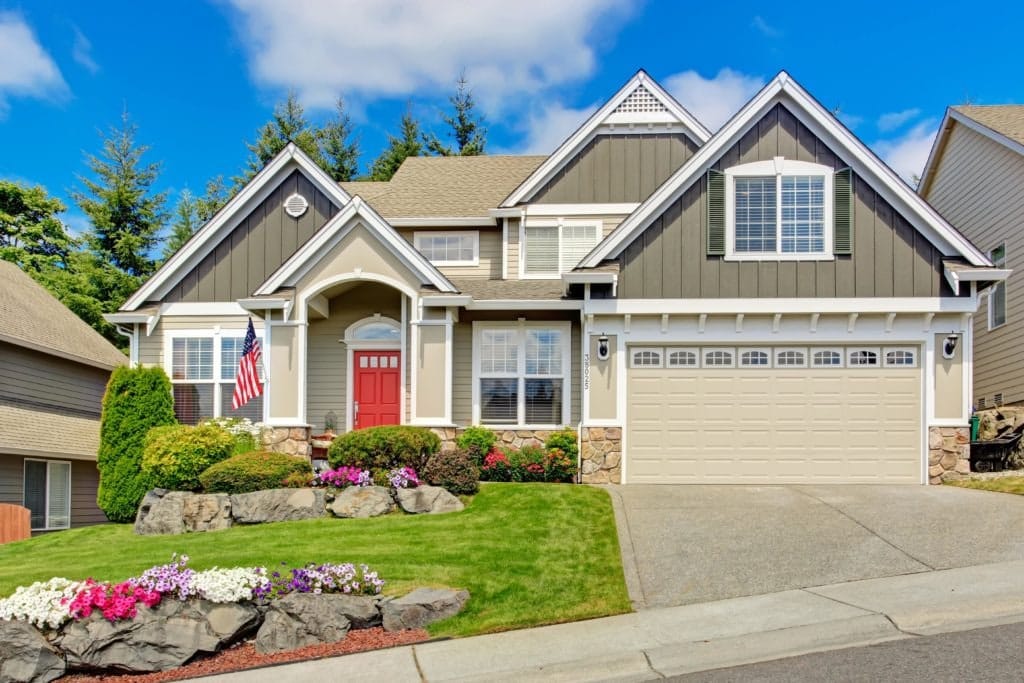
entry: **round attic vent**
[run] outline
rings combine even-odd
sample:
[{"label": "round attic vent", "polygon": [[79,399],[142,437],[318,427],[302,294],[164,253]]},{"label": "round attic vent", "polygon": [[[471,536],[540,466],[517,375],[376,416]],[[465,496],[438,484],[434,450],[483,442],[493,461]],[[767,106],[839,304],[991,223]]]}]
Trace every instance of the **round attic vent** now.
[{"label": "round attic vent", "polygon": [[308,201],[301,195],[297,193],[294,193],[286,199],[284,204],[286,213],[292,217],[297,218],[304,214],[308,207]]}]

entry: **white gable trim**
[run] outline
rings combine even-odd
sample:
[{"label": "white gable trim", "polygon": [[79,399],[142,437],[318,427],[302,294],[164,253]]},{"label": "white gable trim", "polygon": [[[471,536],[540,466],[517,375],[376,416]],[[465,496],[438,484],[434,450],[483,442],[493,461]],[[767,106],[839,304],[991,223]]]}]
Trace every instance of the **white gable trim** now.
[{"label": "white gable trim", "polygon": [[632,123],[645,128],[650,125],[650,131],[659,131],[667,124],[663,121],[655,122],[648,120],[650,116],[642,113],[628,115],[614,112],[638,87],[644,87],[664,106],[675,121],[668,124],[683,125],[690,137],[700,144],[704,144],[711,136],[710,131],[706,128],[644,71],[640,70],[610,99],[578,129],[502,202],[501,207],[512,207],[523,201],[554,176],[572,157],[576,152],[584,147],[603,125],[609,124],[626,128]]},{"label": "white gable trim", "polygon": [[794,105],[789,110],[795,117],[848,162],[857,174],[869,180],[876,191],[938,248],[948,255],[960,255],[974,266],[991,266],[989,259],[946,221],[868,148],[815,100],[785,72],[781,72],[756,95],[675,173],[665,182],[580,263],[578,267],[595,267],[606,259],[616,257],[659,215],[711,166],[733,144],[775,104],[785,100]]},{"label": "white gable trim", "polygon": [[1024,145],[994,130],[958,111],[950,107],[946,112],[924,168],[919,186],[921,195],[926,194],[953,126],[952,122],[958,123],[980,135],[1017,153],[1024,156]]},{"label": "white gable trim", "polygon": [[259,172],[212,218],[147,281],[126,301],[121,310],[131,311],[153,298],[159,298],[178,282],[179,278],[193,268],[215,248],[217,243],[213,239],[225,226],[233,224],[236,217],[253,199],[267,196],[276,186],[274,182],[292,161],[302,170],[312,183],[340,207],[344,207],[350,200],[350,196],[304,153],[294,143],[290,143]]},{"label": "white gable trim", "polygon": [[[441,292],[458,292],[457,288],[408,242],[402,237],[360,197],[356,196],[322,228],[298,250],[253,293],[257,296],[272,294],[279,288],[300,279],[326,253],[358,224],[363,225],[426,284],[434,285]],[[364,219],[358,223],[354,221],[356,217]]]}]

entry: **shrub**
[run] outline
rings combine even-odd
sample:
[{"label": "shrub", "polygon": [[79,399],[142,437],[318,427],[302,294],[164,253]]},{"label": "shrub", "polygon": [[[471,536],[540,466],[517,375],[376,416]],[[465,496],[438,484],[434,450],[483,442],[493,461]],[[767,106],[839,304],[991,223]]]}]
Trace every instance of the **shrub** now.
[{"label": "shrub", "polygon": [[577,470],[577,462],[575,457],[571,457],[564,451],[558,448],[551,448],[545,453],[544,464],[544,471],[545,481],[553,482],[574,483]]},{"label": "shrub", "polygon": [[376,480],[377,470],[387,471],[398,467],[409,466],[420,471],[432,455],[440,450],[440,438],[427,428],[406,426],[383,426],[351,431],[335,439],[329,448],[328,459],[332,467],[350,466],[373,471]]},{"label": "shrub", "polygon": [[485,481],[506,482],[513,481],[512,475],[513,471],[513,467],[507,455],[503,452],[493,448],[484,458],[484,462],[480,469],[481,475],[481,480]]},{"label": "shrub", "polygon": [[141,470],[145,436],[152,427],[175,424],[170,381],[162,368],[131,368],[122,366],[114,370],[108,383],[103,400],[100,433],[100,444],[97,461],[100,477],[96,503],[111,522],[129,522],[134,520],[141,499],[149,488],[149,479]]},{"label": "shrub", "polygon": [[286,479],[293,474],[311,474],[311,467],[307,462],[297,457],[279,453],[256,451],[234,456],[213,465],[198,476],[202,485],[207,492],[244,493],[282,487]]},{"label": "shrub", "polygon": [[235,444],[235,437],[220,427],[212,424],[205,424],[195,427],[184,425],[173,425],[156,427],[150,430],[146,437],[142,461],[142,471],[149,479],[151,486],[176,490],[197,490],[200,486],[199,475],[210,466],[229,457]]},{"label": "shrub", "polygon": [[230,455],[236,455],[260,449],[263,445],[262,438],[264,427],[263,423],[254,423],[247,418],[233,418],[222,417],[205,419],[200,425],[214,425],[220,427],[233,436],[234,442]]},{"label": "shrub", "polygon": [[529,482],[539,482],[544,481],[546,452],[543,448],[536,446],[525,446],[518,450],[507,450],[506,454],[512,466],[512,481]]},{"label": "shrub", "polygon": [[564,452],[564,454],[572,460],[576,461],[579,453],[577,433],[569,427],[551,433],[545,442],[545,447],[547,450],[558,449]]},{"label": "shrub", "polygon": [[477,491],[480,472],[473,457],[465,450],[443,451],[432,456],[423,472],[423,478],[430,484],[443,487],[455,494],[471,494]]},{"label": "shrub", "polygon": [[465,429],[463,433],[459,435],[456,442],[459,449],[467,451],[477,464],[481,465],[486,455],[491,452],[497,440],[497,435],[491,430],[485,427],[477,426],[472,426]]},{"label": "shrub", "polygon": [[280,488],[303,488],[312,487],[314,480],[314,475],[311,470],[306,472],[293,472],[285,477],[280,484]]}]

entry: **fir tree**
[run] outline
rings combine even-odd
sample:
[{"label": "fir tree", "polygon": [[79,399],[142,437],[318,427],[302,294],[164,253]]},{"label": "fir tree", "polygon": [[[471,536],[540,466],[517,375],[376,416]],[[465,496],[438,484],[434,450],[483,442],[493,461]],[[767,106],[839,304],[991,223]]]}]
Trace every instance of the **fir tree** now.
[{"label": "fir tree", "polygon": [[486,129],[483,116],[476,114],[475,103],[464,74],[457,80],[457,92],[448,99],[452,106],[452,114],[443,116],[444,121],[450,129],[450,135],[454,140],[456,145],[454,149],[450,146],[443,144],[436,134],[423,137],[428,150],[440,156],[470,156],[483,154],[486,144]]},{"label": "fir tree", "polygon": [[322,153],[322,166],[331,176],[336,181],[349,181],[354,179],[358,172],[358,161],[359,155],[358,142],[352,139],[353,130],[350,118],[344,108],[343,100],[339,97],[336,103],[336,112],[334,117],[323,125],[319,130],[320,145]]},{"label": "fir tree", "polygon": [[293,91],[289,91],[286,100],[275,107],[272,119],[259,129],[257,139],[254,143],[246,143],[251,154],[246,168],[241,177],[236,179],[236,184],[240,186],[246,183],[292,141],[322,168],[326,167],[319,146],[319,131],[307,121],[304,109]]},{"label": "fir tree", "polygon": [[189,190],[185,189],[181,193],[173,215],[170,233],[165,241],[162,256],[165,261],[187,242],[203,222],[198,217],[198,201]]},{"label": "fir tree", "polygon": [[389,143],[373,163],[370,172],[370,180],[379,181],[389,181],[405,159],[411,156],[421,156],[423,148],[419,123],[413,118],[410,107],[401,118],[401,137],[388,136]]}]

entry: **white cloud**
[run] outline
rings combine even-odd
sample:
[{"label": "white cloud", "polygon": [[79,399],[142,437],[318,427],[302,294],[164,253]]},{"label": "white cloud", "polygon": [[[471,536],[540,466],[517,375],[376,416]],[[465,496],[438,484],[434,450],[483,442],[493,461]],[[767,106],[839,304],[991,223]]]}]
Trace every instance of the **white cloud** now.
[{"label": "white cloud", "polygon": [[92,46],[91,42],[81,31],[78,27],[73,27],[74,35],[74,39],[72,49],[72,56],[75,61],[86,69],[92,74],[96,74],[99,70],[99,66],[92,57]]},{"label": "white cloud", "polygon": [[672,75],[662,81],[668,91],[702,123],[712,131],[717,130],[730,118],[759,90],[766,84],[762,78],[740,73],[724,67],[712,78],[708,79],[691,70]]},{"label": "white cloud", "polygon": [[39,43],[32,29],[20,15],[9,12],[0,12],[0,87],[0,116],[7,111],[9,97],[30,97],[50,99],[67,95],[68,88],[55,62]]},{"label": "white cloud", "polygon": [[406,2],[399,0],[292,0],[229,0],[237,11],[237,24],[248,53],[250,71],[255,83],[272,88],[294,88],[303,102],[312,107],[331,107],[339,94],[354,100],[385,96],[406,97],[417,92],[450,93],[459,74],[464,71],[476,97],[486,111],[494,112],[523,94],[535,94],[591,75],[597,65],[591,39],[593,31],[620,24],[630,10],[628,0],[576,0],[569,2],[546,0],[497,0]]},{"label": "white cloud", "polygon": [[767,23],[767,21],[759,15],[756,15],[752,21],[752,25],[767,38],[776,38],[781,37],[782,33],[779,29]]},{"label": "white cloud", "polygon": [[510,151],[522,154],[550,154],[597,110],[597,104],[578,109],[566,107],[560,103],[554,102],[530,112],[523,126],[524,132],[521,145]]},{"label": "white cloud", "polygon": [[898,112],[894,112],[886,113],[880,116],[877,122],[877,128],[882,132],[888,132],[898,129],[906,123],[920,114],[920,109],[916,108],[911,108]]},{"label": "white cloud", "polygon": [[884,161],[911,185],[916,184],[914,179],[920,177],[932,146],[938,128],[937,123],[934,119],[929,119],[916,125],[902,136],[893,139],[877,141],[872,147]]}]

